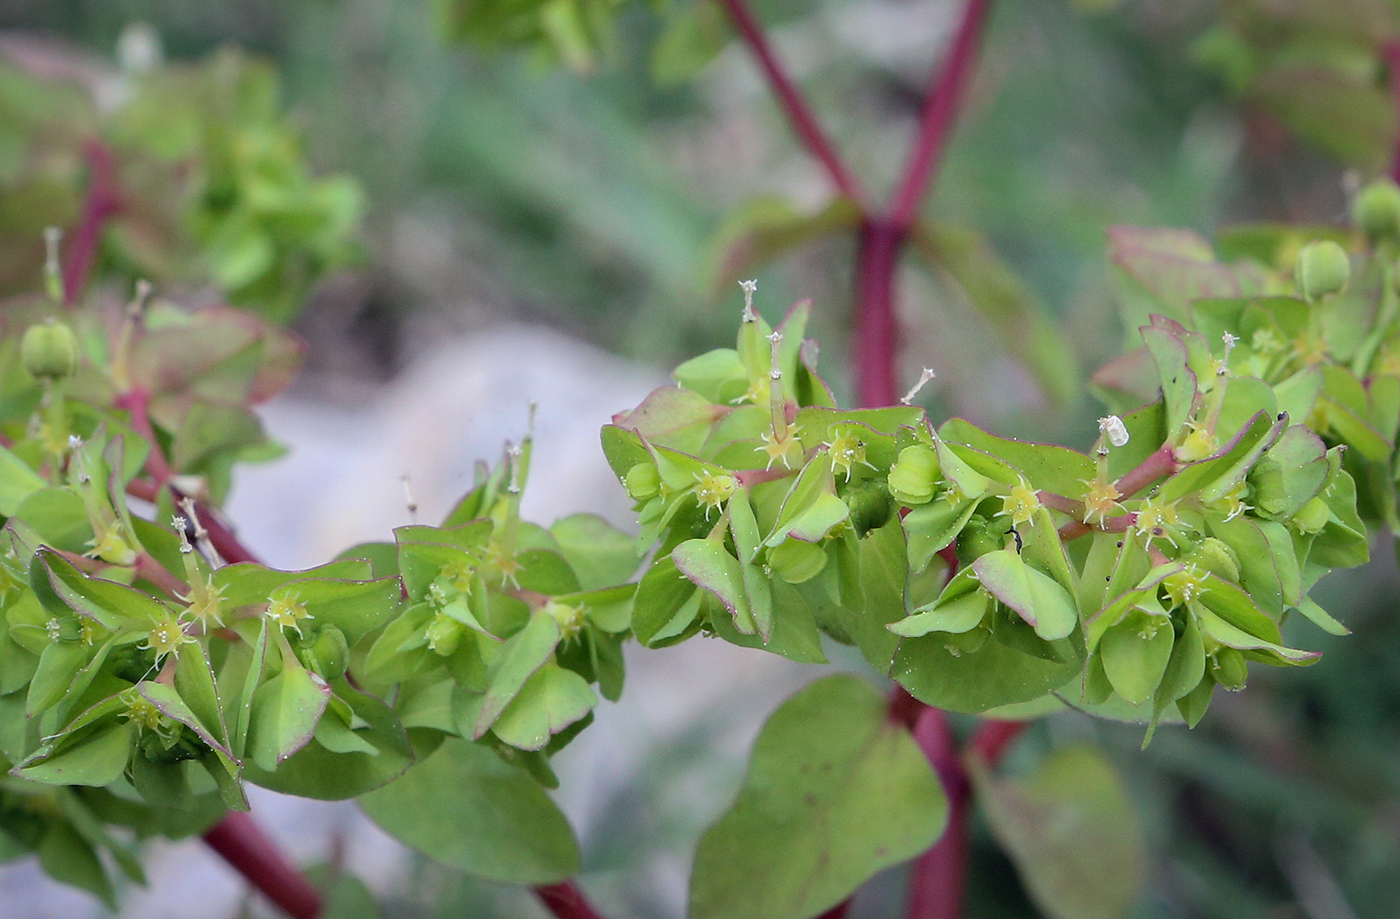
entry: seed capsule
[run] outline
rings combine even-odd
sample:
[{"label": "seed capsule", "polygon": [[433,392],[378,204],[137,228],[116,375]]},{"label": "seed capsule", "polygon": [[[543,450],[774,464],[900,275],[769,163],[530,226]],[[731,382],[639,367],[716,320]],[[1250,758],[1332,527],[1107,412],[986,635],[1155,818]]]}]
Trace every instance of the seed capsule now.
[{"label": "seed capsule", "polygon": [[1295,268],[1295,278],[1299,292],[1309,301],[1341,292],[1346,288],[1349,279],[1350,267],[1349,258],[1341,246],[1329,240],[1311,242],[1300,251]]},{"label": "seed capsule", "polygon": [[1352,221],[1371,241],[1400,238],[1400,188],[1393,181],[1382,179],[1367,185],[1357,194],[1352,207]]},{"label": "seed capsule", "polygon": [[58,380],[72,375],[77,370],[78,356],[76,339],[71,329],[64,322],[52,321],[47,323],[33,325],[26,331],[21,344],[21,352],[24,365],[30,374],[41,379]]},{"label": "seed capsule", "polygon": [[333,625],[325,625],[320,630],[309,652],[315,665],[311,667],[327,680],[338,678],[346,672],[349,652],[347,640],[341,631]]},{"label": "seed capsule", "polygon": [[911,506],[924,504],[931,500],[940,468],[937,453],[925,444],[916,444],[904,448],[891,468],[888,479],[890,493],[898,501]]}]

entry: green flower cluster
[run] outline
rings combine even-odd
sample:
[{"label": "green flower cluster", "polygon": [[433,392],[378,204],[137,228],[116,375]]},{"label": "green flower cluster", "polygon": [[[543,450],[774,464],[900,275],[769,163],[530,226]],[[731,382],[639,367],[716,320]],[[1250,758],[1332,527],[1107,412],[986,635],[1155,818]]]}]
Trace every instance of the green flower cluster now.
[{"label": "green flower cluster", "polygon": [[1309,664],[1318,655],[1287,646],[1280,628],[1294,612],[1333,633],[1346,631],[1307,595],[1324,573],[1368,559],[1368,524],[1395,523],[1394,444],[1400,421],[1400,348],[1390,256],[1382,239],[1350,285],[1351,257],[1331,240],[1292,250],[1300,297],[1288,294],[1292,279],[1251,263],[1250,276],[1265,278],[1257,296],[1196,300],[1180,318],[1153,314],[1138,348],[1096,378],[1115,408],[1089,453],[997,437],[959,418],[935,428],[917,407],[839,411],[802,341],[808,307],[799,303],[775,330],[747,309],[736,348],[713,351],[677,368],[677,386],[659,390],[603,431],[604,451],[638,508],[644,545],[658,548],[637,592],[632,631],[641,643],[659,647],[702,632],[804,661],[823,661],[822,636],[857,645],[871,665],[929,704],[954,711],[1029,714],[1067,705],[1121,719],[1197,723],[1217,686],[1243,688],[1249,661],[1280,666]]}]

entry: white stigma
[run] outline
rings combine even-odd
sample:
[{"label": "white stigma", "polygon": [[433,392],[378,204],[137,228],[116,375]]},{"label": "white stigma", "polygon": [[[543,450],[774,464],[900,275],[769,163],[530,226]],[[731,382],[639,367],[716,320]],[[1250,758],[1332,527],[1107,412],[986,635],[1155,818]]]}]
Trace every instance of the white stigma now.
[{"label": "white stigma", "polygon": [[926,367],[922,369],[919,379],[916,382],[900,401],[903,405],[910,405],[914,399],[926,384],[937,377],[933,369]]},{"label": "white stigma", "polygon": [[757,287],[757,279],[741,281],[738,283],[744,293],[745,303],[742,319],[743,323],[750,323],[757,320],[757,316],[753,308],[753,297]]}]

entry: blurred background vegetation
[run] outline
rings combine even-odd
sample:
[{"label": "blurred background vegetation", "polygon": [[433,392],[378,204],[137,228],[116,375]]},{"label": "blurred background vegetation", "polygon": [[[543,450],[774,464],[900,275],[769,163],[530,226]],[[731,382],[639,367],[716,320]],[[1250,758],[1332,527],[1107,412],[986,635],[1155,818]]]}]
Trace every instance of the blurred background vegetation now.
[{"label": "blurred background vegetation", "polygon": [[[210,275],[231,297],[277,317],[292,315],[307,266],[338,268],[296,321],[309,342],[312,379],[388,379],[428,336],[513,318],[546,324],[662,367],[730,340],[739,306],[733,269],[830,201],[824,177],[793,141],[746,54],[701,1],[622,5],[609,40],[555,54],[444,41],[428,0],[4,0],[0,11],[0,219],[0,283],[8,293],[36,286],[42,226],[77,222],[86,167],[75,152],[101,113],[89,93],[119,75],[119,44],[138,70],[158,45],[167,61],[200,68],[170,77],[148,122],[127,110],[109,136],[153,149],[207,129],[214,150],[221,123],[249,126],[215,173],[254,169],[281,198],[240,223],[252,237],[202,239],[195,254],[159,243],[174,220],[197,238],[217,194],[157,207],[179,176],[153,166],[129,181],[155,201],[106,240],[106,265],[194,282]],[[1095,368],[1123,345],[1103,230],[1114,224],[1186,226],[1206,234],[1246,220],[1332,225],[1345,218],[1348,188],[1385,168],[1395,125],[1376,48],[1395,29],[1388,1],[1010,0],[998,4],[963,119],[926,212],[930,219],[978,229],[1064,331],[1066,368]],[[1059,715],[1026,736],[1010,768],[1076,738],[1103,742],[1130,784],[1153,855],[1136,916],[1250,919],[1391,919],[1400,914],[1400,621],[1395,614],[1395,552],[1388,538],[1367,570],[1333,577],[1327,604],[1356,635],[1302,639],[1327,653],[1319,667],[1284,675],[1256,672],[1247,694],[1221,698],[1196,732],[1164,731],[1140,754],[1141,730]],[[952,0],[764,0],[754,5],[836,141],[869,187],[885,190],[902,164],[931,66],[960,9]],[[912,255],[901,278],[908,365],[937,367],[934,417],[956,411],[1009,434],[1088,444],[1095,405],[1054,403],[1006,352],[968,289]],[[686,852],[706,819],[673,797],[674,788],[732,788],[733,774],[714,775],[704,735],[659,747],[585,865],[607,888],[598,899],[622,916],[665,916],[645,884],[629,883],[647,851]],[[853,240],[836,232],[783,252],[755,271],[769,316],[799,297],[814,297],[825,368],[842,390]],[[392,916],[537,915],[527,900],[424,868],[415,893],[387,906]],[[1010,864],[984,832],[977,840],[969,917],[1034,916]],[[854,916],[877,915],[898,889],[895,876],[863,893]],[[298,174],[277,151],[300,143],[319,177],[344,174],[360,183]],[[273,121],[279,106],[292,112],[292,132]]]}]

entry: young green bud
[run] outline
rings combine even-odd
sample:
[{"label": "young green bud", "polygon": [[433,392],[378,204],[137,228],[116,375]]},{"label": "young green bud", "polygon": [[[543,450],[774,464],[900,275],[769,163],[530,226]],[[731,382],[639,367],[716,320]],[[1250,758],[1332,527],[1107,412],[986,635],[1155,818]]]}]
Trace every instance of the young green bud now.
[{"label": "young green bud", "polygon": [[883,525],[890,519],[891,507],[890,495],[882,482],[866,480],[847,488],[843,497],[850,510],[850,521],[856,532],[857,536],[862,537],[871,530]]},{"label": "young green bud", "polygon": [[1352,221],[1371,241],[1400,238],[1400,188],[1390,179],[1381,179],[1366,186],[1357,194],[1352,207]]},{"label": "young green bud", "polygon": [[935,449],[923,444],[916,444],[904,448],[891,468],[888,479],[890,492],[894,498],[904,504],[913,506],[927,503],[932,498],[940,468],[938,457]]},{"label": "young green bud", "polygon": [[1331,510],[1321,497],[1312,497],[1294,517],[1292,522],[1297,530],[1304,534],[1313,534],[1322,530],[1330,519]]},{"label": "young green bud", "polygon": [[1304,298],[1310,301],[1341,292],[1347,287],[1350,271],[1350,262],[1345,250],[1335,242],[1328,240],[1310,242],[1300,251],[1295,268],[1295,277],[1298,289]]},{"label": "young green bud", "polygon": [[785,581],[793,584],[805,582],[820,573],[827,565],[827,554],[821,545],[790,538],[769,550],[767,556],[768,564],[776,575]]},{"label": "young green bud", "polygon": [[456,649],[466,628],[464,624],[442,613],[437,613],[427,629],[426,636],[429,648],[440,656],[446,657],[451,656]]},{"label": "young green bud", "polygon": [[48,323],[32,325],[26,332],[21,342],[21,353],[25,368],[34,377],[43,379],[56,380],[71,376],[76,370],[78,361],[77,343],[73,331],[64,323],[52,320]]},{"label": "young green bud", "polygon": [[319,631],[308,652],[308,659],[303,662],[327,680],[338,678],[344,674],[348,666],[349,652],[347,640],[341,631],[333,625],[325,625]]},{"label": "young green bud", "polygon": [[629,469],[624,478],[624,485],[630,496],[635,500],[640,501],[645,500],[657,494],[660,484],[657,469],[651,462],[637,463]]}]

